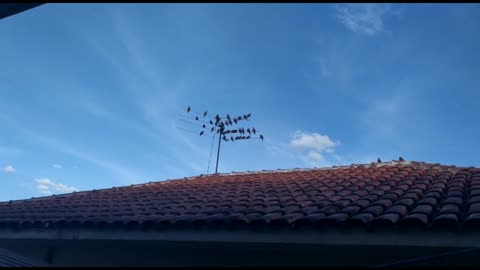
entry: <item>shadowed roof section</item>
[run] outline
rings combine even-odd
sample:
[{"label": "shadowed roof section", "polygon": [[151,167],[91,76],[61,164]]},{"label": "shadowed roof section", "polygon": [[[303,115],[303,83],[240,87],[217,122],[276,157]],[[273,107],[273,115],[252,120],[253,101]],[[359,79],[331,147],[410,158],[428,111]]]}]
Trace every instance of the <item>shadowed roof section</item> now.
[{"label": "shadowed roof section", "polygon": [[47,266],[43,264],[34,260],[20,255],[7,250],[2,248],[0,248],[0,267],[34,267]]},{"label": "shadowed roof section", "polygon": [[342,167],[269,171],[208,175],[99,190],[89,191],[0,203],[0,226],[55,228],[67,226],[93,227],[102,226],[177,226],[184,225],[227,226],[231,225],[296,228],[306,226],[320,229],[326,226],[343,227],[349,226],[403,228],[444,228],[453,229],[476,228],[480,222],[480,169],[472,167],[459,167],[408,161],[400,162],[393,162],[346,166]]},{"label": "shadowed roof section", "polygon": [[0,3],[0,20],[14,15],[34,8],[44,4],[45,3]]}]

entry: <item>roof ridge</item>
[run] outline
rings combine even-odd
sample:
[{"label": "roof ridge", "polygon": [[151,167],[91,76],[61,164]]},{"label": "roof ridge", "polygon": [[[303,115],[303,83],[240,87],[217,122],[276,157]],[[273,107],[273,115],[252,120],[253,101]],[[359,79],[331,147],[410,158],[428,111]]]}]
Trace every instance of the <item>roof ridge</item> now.
[{"label": "roof ridge", "polygon": [[202,174],[194,176],[161,180],[151,181],[144,183],[135,184],[120,186],[115,186],[108,188],[95,189],[80,191],[76,191],[64,194],[53,194],[48,196],[34,197],[23,199],[6,201],[0,202],[0,204],[4,204],[15,203],[25,201],[49,199],[53,197],[68,197],[74,195],[123,188],[141,187],[147,185],[168,183],[174,181],[182,181],[218,176],[250,175],[265,173],[280,173],[301,172],[305,172],[323,170],[334,170],[363,167],[373,167],[394,166],[400,164],[409,166],[410,165],[415,167],[419,166],[438,167],[442,167],[448,169],[456,168],[460,170],[461,169],[472,168],[470,167],[457,167],[453,165],[442,165],[438,163],[429,163],[405,160],[403,161],[393,160],[386,162],[381,162],[361,163],[357,164],[353,163],[349,165],[333,165],[329,167],[298,168],[288,169],[265,170],[237,172],[233,171],[229,173],[206,174]]}]

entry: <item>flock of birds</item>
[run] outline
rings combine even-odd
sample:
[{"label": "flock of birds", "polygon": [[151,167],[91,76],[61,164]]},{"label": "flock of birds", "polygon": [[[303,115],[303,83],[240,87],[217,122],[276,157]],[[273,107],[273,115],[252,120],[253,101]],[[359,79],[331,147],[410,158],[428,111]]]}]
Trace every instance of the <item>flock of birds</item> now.
[{"label": "flock of birds", "polygon": [[[234,129],[227,129],[227,127],[233,127],[233,125],[237,125],[240,121],[247,120],[251,117],[250,113],[231,118],[229,114],[222,118],[217,114],[213,117],[207,122],[200,120],[199,116],[195,116],[194,120],[203,122],[212,125],[209,128],[211,133],[215,132],[221,136],[224,141],[230,141],[254,139],[261,139],[263,142],[264,138],[260,133],[258,138],[252,138],[252,135],[256,135],[258,132],[255,127],[246,129],[242,127]],[[203,118],[207,117],[209,111],[205,111],[199,115],[203,115]],[[187,113],[193,112],[191,106],[187,106]],[[203,129],[207,128],[207,124],[200,124]],[[200,131],[200,136],[205,135],[205,130]],[[405,161],[400,155],[399,160],[401,162]],[[381,163],[382,161],[379,157],[376,163]],[[239,135],[232,135],[237,134]],[[226,136],[229,135],[229,137]]]},{"label": "flock of birds", "polygon": [[[237,125],[240,121],[247,120],[251,117],[251,113],[246,114],[235,117],[233,117],[228,114],[222,118],[218,114],[211,118],[208,122],[203,122],[211,125],[209,129],[212,134],[216,129],[216,133],[221,135],[224,141],[230,141],[254,139],[259,139],[264,140],[264,136],[260,133],[258,138],[253,138],[252,136],[257,134],[258,132],[255,127],[251,128],[247,128],[227,129],[227,127],[233,127],[233,125]],[[204,119],[208,115],[208,111],[204,111],[201,115],[202,115]],[[192,107],[188,105],[187,112],[188,113],[192,112]],[[199,116],[195,116],[195,121],[201,121]],[[200,136],[205,135],[205,130],[200,131]],[[205,123],[200,126],[204,129],[208,127]],[[237,135],[232,135],[233,134],[239,134]],[[228,138],[227,135],[230,135]]]},{"label": "flock of birds", "polygon": [[[400,156],[399,159],[400,162],[403,162],[404,160],[404,158]],[[379,157],[377,160],[377,163],[382,163],[382,161]]]}]

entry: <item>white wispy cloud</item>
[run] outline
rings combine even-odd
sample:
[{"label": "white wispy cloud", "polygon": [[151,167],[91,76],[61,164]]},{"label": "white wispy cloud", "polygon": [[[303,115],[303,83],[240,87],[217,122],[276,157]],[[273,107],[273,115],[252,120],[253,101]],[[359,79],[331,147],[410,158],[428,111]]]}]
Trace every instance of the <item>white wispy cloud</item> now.
[{"label": "white wispy cloud", "polygon": [[307,158],[313,161],[324,161],[324,157],[318,152],[314,151],[309,151],[307,155]]},{"label": "white wispy cloud", "polygon": [[61,169],[64,167],[62,165],[58,164],[54,164],[51,166],[55,169]]},{"label": "white wispy cloud", "polygon": [[15,172],[15,168],[11,165],[8,165],[6,166],[2,169],[5,173],[13,173]]},{"label": "white wispy cloud", "polygon": [[289,146],[290,149],[293,149],[299,159],[300,159],[305,163],[310,166],[330,166],[333,164],[330,159],[326,159],[326,155],[330,155],[334,153],[335,147],[339,146],[341,142],[334,141],[327,135],[322,135],[314,132],[312,133],[301,131],[295,131],[290,141]]},{"label": "white wispy cloud", "polygon": [[51,180],[47,178],[38,178],[40,179],[35,179],[36,184],[36,188],[39,193],[47,195],[53,194],[66,193],[70,193],[75,191],[79,191],[79,189],[75,187],[71,186],[68,186],[62,183],[56,183]]},{"label": "white wispy cloud", "polygon": [[23,152],[21,150],[17,148],[4,146],[0,146],[0,155],[11,156],[17,155]]},{"label": "white wispy cloud", "polygon": [[329,149],[332,150],[341,143],[335,142],[330,139],[328,135],[323,135],[316,133],[311,133],[300,131],[296,131],[293,135],[292,141],[291,139],[290,143],[290,147],[297,149],[311,149],[316,151],[320,153],[325,151]]},{"label": "white wispy cloud", "polygon": [[292,135],[288,143],[281,143],[279,144],[271,143],[266,147],[275,158],[286,158],[286,160],[291,160],[291,166],[297,166],[299,161],[308,166],[331,166],[336,164],[335,152],[335,148],[342,144],[338,141],[332,140],[328,135],[324,135],[314,132],[307,132],[297,130]]},{"label": "white wispy cloud", "polygon": [[126,183],[142,181],[143,177],[138,173],[124,165],[119,164],[111,160],[99,157],[99,153],[94,153],[71,145],[54,136],[48,135],[36,130],[34,130],[22,125],[18,122],[13,120],[15,118],[10,118],[5,115],[0,115],[0,119],[7,122],[20,133],[26,136],[34,142],[41,144],[55,151],[66,154],[93,164],[112,173],[124,182]]},{"label": "white wispy cloud", "polygon": [[337,12],[337,16],[343,25],[350,30],[354,32],[359,33],[366,34],[372,36],[385,30],[384,22],[385,16],[393,10],[391,4],[372,4],[360,3],[358,4],[339,4],[334,6]]},{"label": "white wispy cloud", "polygon": [[361,123],[366,127],[371,135],[379,135],[383,137],[388,137],[393,138],[396,130],[397,130],[401,123],[405,121],[404,116],[408,114],[414,99],[410,93],[395,88],[394,94],[371,98],[365,101],[365,109],[357,114]]},{"label": "white wispy cloud", "polygon": [[[128,123],[120,116],[106,110],[91,98],[85,99],[82,105],[86,110],[99,117],[138,131],[152,138],[156,143],[161,144],[162,154],[172,163],[167,167],[172,169],[173,163],[192,164],[199,160],[207,159],[211,142],[207,140],[200,142],[192,140],[192,135],[178,129],[178,114],[185,106],[191,102],[189,94],[196,88],[194,81],[198,73],[193,71],[191,67],[185,67],[184,76],[176,80],[165,76],[161,70],[165,68],[151,56],[155,50],[151,44],[138,36],[138,30],[132,22],[130,17],[120,12],[111,11],[107,13],[107,18],[111,20],[112,33],[122,46],[119,46],[101,38],[91,38],[90,32],[78,31],[85,43],[96,54],[106,62],[110,70],[118,74],[117,78],[122,86],[123,93],[129,96],[132,106],[140,116],[136,123]],[[202,172],[206,169],[200,169],[200,167],[192,165],[188,167],[194,173]],[[163,143],[169,141],[168,145]]]}]

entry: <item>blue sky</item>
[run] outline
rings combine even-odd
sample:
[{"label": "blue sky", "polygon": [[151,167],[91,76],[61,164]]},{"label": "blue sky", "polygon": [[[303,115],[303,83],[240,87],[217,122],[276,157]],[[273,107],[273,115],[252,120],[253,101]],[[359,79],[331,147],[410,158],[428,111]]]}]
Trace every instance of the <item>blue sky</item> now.
[{"label": "blue sky", "polygon": [[476,4],[355,4],[351,5],[313,4],[47,4],[0,21],[0,120],[3,126],[0,138],[0,200],[20,199],[80,190],[95,189],[206,174],[212,138],[187,132],[179,128],[196,129],[179,120],[189,104],[196,111],[233,115],[252,113],[251,124],[261,131],[266,140],[223,142],[219,172],[340,165],[373,162],[379,157],[386,162],[402,155],[405,159],[463,166],[479,166],[480,128],[478,124],[480,92],[480,6]]}]

